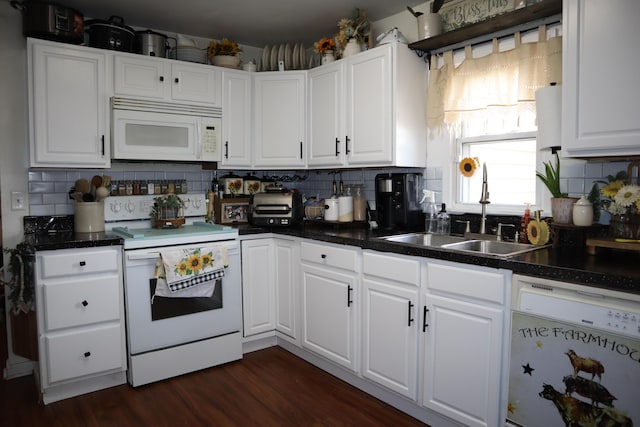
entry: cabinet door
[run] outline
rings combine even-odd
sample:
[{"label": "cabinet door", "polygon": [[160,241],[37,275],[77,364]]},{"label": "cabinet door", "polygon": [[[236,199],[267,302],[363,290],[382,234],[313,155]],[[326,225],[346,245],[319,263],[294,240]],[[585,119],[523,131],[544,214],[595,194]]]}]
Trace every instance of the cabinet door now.
[{"label": "cabinet door", "polygon": [[393,118],[392,87],[391,45],[355,55],[347,59],[347,96],[346,105],[347,127],[347,137],[346,146],[348,163],[352,165],[365,164],[391,164],[393,160],[392,151],[392,122]]},{"label": "cabinet door", "polygon": [[357,371],[356,356],[356,317],[354,301],[357,301],[355,275],[343,274],[328,268],[317,268],[302,263],[302,304],[303,314],[302,337],[302,346],[332,361],[353,371]]},{"label": "cabinet door", "polygon": [[368,378],[391,389],[396,392],[411,399],[416,401],[417,387],[417,358],[418,324],[419,320],[418,311],[418,289],[405,287],[364,277],[363,282],[363,375]]},{"label": "cabinet door", "polygon": [[251,167],[251,151],[252,83],[250,74],[224,70],[222,78],[223,82],[223,123],[222,132],[223,136],[222,167]]},{"label": "cabinet door", "polygon": [[423,320],[425,327],[424,337],[423,405],[433,410],[469,426],[482,426],[487,427],[500,425],[500,372],[502,349],[503,310],[426,293],[422,304],[427,316]]},{"label": "cabinet door", "polygon": [[301,72],[288,72],[286,73],[266,73],[269,75],[256,75],[255,80],[255,132],[254,137],[255,155],[254,162],[256,167],[305,167],[304,155],[305,105],[305,74]]},{"label": "cabinet door", "polygon": [[345,158],[344,101],[344,62],[340,61],[311,70],[308,75],[308,165],[316,167],[329,166],[342,166]]},{"label": "cabinet door", "polygon": [[56,47],[45,43],[40,44],[29,40],[30,52],[29,56],[30,126],[30,166],[35,167],[97,167],[106,168],[110,166],[108,111],[108,98],[105,91],[106,55],[89,49]]},{"label": "cabinet door", "polygon": [[275,291],[276,295],[275,300],[275,314],[276,330],[295,339],[297,336],[297,313],[296,304],[298,293],[297,289],[298,279],[298,252],[296,243],[288,240],[275,238],[274,241],[275,265]]},{"label": "cabinet door", "polygon": [[640,58],[637,54],[640,38],[637,21],[640,14],[640,3],[636,0],[622,0],[613,2],[586,0],[564,1],[563,8],[563,148],[568,155],[578,157],[632,155],[640,155],[640,123],[637,104],[640,94],[637,73],[640,66]]},{"label": "cabinet door", "polygon": [[116,95],[127,96],[137,96],[162,100],[166,96],[165,92],[168,84],[170,86],[170,76],[166,71],[167,62],[165,61],[145,57],[139,58],[128,56],[115,55],[114,60],[114,90]]},{"label": "cabinet door", "polygon": [[173,100],[195,102],[217,106],[221,106],[221,71],[213,67],[203,65],[187,64],[181,63],[178,61],[171,64],[172,75],[171,86],[171,96]]},{"label": "cabinet door", "polygon": [[242,241],[242,272],[243,294],[243,309],[244,337],[275,330],[275,314],[274,309],[275,305],[274,268],[274,251],[273,238]]}]

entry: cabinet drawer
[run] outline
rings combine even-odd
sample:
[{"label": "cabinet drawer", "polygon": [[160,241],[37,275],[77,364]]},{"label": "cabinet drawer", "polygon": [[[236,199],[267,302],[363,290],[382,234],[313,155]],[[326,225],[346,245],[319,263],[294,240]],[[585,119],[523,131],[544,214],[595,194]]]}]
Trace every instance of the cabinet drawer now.
[{"label": "cabinet drawer", "polygon": [[404,256],[395,256],[368,251],[363,252],[363,274],[374,276],[391,280],[395,282],[405,283],[414,286],[420,286],[420,263],[418,260]]},{"label": "cabinet drawer", "polygon": [[119,278],[117,274],[88,279],[78,279],[61,282],[45,282],[43,288],[45,328],[49,331],[69,327],[89,324],[99,322],[120,319],[120,299]]},{"label": "cabinet drawer", "polygon": [[120,256],[120,251],[111,249],[85,251],[75,250],[70,250],[58,251],[61,253],[48,253],[42,256],[38,260],[41,264],[42,277],[46,278],[112,271],[118,271],[118,256]]},{"label": "cabinet drawer", "polygon": [[43,337],[46,354],[48,382],[52,383],[124,367],[124,350],[122,345],[121,330],[121,324],[116,324],[85,330],[80,332],[47,336]]},{"label": "cabinet drawer", "polygon": [[470,266],[461,267],[453,264],[439,264],[429,262],[427,269],[427,278],[426,283],[429,290],[458,295],[487,301],[500,304],[505,304],[505,295],[506,285],[504,275],[496,270],[491,270],[486,268]]},{"label": "cabinet drawer", "polygon": [[328,244],[318,244],[303,242],[301,244],[301,260],[352,271],[357,271],[358,253],[355,249],[348,249]]}]

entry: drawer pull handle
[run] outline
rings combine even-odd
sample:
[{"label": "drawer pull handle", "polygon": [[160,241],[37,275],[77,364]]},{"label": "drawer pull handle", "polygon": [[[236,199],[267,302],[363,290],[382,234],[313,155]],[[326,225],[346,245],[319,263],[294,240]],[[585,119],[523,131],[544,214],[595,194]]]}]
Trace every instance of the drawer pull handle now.
[{"label": "drawer pull handle", "polygon": [[84,357],[87,358],[91,356],[91,352],[88,351],[84,353]]},{"label": "drawer pull handle", "polygon": [[80,261],[80,266],[86,266],[86,262],[84,261]]},{"label": "drawer pull handle", "polygon": [[423,332],[426,332],[427,327],[429,326],[427,322],[427,315],[429,311],[429,310],[426,305],[423,308]]},{"label": "drawer pull handle", "polygon": [[353,291],[353,287],[349,285],[348,284],[347,293],[347,307],[351,307],[353,301],[351,297]]},{"label": "drawer pull handle", "polygon": [[413,323],[414,319],[412,316],[412,309],[414,305],[411,301],[408,301],[408,325],[410,328],[412,321]]},{"label": "drawer pull handle", "polygon": [[81,304],[82,304],[83,308],[84,307],[88,306],[88,302],[85,300],[83,300]]}]

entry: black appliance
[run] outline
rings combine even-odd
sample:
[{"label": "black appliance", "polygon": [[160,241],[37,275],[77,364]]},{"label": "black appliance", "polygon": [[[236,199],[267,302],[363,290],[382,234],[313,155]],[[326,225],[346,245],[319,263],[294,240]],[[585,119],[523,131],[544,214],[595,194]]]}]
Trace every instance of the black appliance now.
[{"label": "black appliance", "polygon": [[84,40],[84,25],[82,13],[72,8],[61,5],[36,0],[20,2],[15,0],[10,2],[13,7],[19,10],[23,13],[23,34],[28,37],[33,37],[76,44],[81,44]]},{"label": "black appliance", "polygon": [[377,221],[380,229],[392,229],[399,228],[413,230],[421,229],[424,225],[424,215],[419,203],[422,184],[422,175],[417,173],[389,173],[385,174],[377,174],[375,180]]}]

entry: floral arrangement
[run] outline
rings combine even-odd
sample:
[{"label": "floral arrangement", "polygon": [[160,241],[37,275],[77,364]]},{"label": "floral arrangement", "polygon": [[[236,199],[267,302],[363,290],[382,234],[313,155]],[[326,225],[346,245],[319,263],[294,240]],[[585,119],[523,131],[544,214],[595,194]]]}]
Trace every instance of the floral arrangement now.
[{"label": "floral arrangement", "polygon": [[220,55],[233,56],[241,52],[242,50],[236,42],[223,38],[220,42],[211,41],[208,47],[207,52],[208,58]]},{"label": "floral arrangement", "polygon": [[339,21],[337,25],[339,29],[336,39],[342,49],[344,49],[349,40],[354,39],[360,43],[364,42],[369,35],[370,26],[369,22],[366,18],[366,13],[358,8],[356,8],[352,18],[344,18]]},{"label": "floral arrangement", "polygon": [[627,174],[625,171],[620,171],[615,176],[609,175],[607,178],[608,181],[598,181],[606,185],[600,189],[600,194],[606,198],[599,201],[603,209],[613,215],[630,214],[640,214],[640,185],[626,184]]},{"label": "floral arrangement", "polygon": [[325,37],[320,40],[314,43],[314,51],[320,54],[324,54],[326,52],[331,50],[331,51],[335,50],[336,46],[335,40],[332,38]]},{"label": "floral arrangement", "polygon": [[213,253],[211,252],[201,253],[201,249],[199,247],[188,256],[181,259],[174,269],[174,273],[181,276],[199,275],[200,271],[212,265],[213,259]]}]

